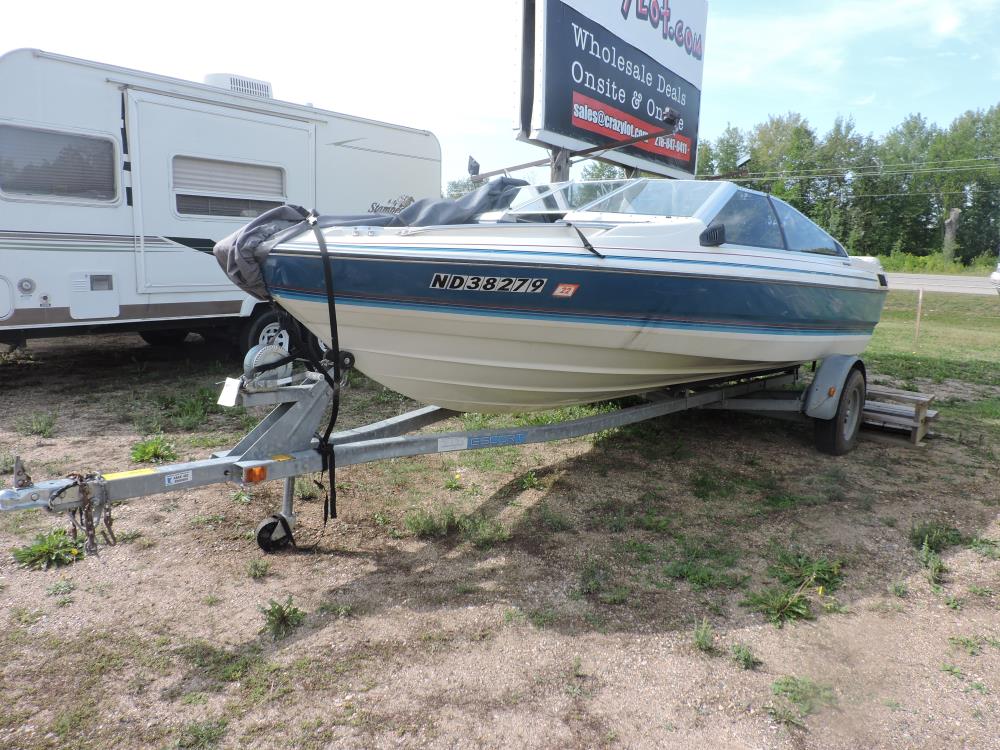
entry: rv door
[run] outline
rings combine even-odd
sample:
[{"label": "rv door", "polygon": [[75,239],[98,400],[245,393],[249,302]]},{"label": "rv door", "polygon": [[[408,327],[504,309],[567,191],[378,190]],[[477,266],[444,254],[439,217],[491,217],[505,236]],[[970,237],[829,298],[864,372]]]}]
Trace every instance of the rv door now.
[{"label": "rv door", "polygon": [[211,255],[213,244],[264,211],[285,202],[311,207],[315,200],[314,124],[305,121],[269,115],[255,111],[129,89],[128,137],[130,142],[135,231],[138,251],[137,282],[139,292],[237,292]]}]

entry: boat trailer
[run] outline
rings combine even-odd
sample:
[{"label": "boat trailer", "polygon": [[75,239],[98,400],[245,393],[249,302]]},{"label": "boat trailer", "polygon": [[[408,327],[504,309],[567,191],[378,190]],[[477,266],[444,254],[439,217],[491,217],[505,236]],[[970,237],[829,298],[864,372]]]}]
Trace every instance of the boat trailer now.
[{"label": "boat trailer", "polygon": [[[70,516],[74,526],[83,525],[91,552],[95,547],[95,519],[103,522],[112,542],[110,509],[115,505],[151,495],[228,482],[249,485],[271,480],[284,480],[282,510],[260,522],[255,539],[264,552],[278,550],[293,543],[295,477],[324,470],[317,432],[332,402],[333,391],[322,373],[308,372],[278,380],[264,380],[251,369],[239,379],[228,379],[218,402],[225,406],[274,407],[271,412],[232,448],[202,460],[116,472],[33,482],[19,458],[15,462],[12,488],[0,491],[0,511],[39,509]],[[848,451],[869,411],[864,399],[864,366],[857,357],[837,356],[824,360],[805,389],[789,389],[801,380],[799,365],[710,383],[670,387],[643,395],[639,404],[582,418],[549,424],[472,431],[411,433],[459,414],[431,405],[371,424],[334,433],[329,440],[336,468],[408,456],[550,442],[600,432],[695,408],[740,410],[787,418],[817,420],[817,445],[822,451],[840,453]],[[860,400],[851,385],[861,380]]]}]

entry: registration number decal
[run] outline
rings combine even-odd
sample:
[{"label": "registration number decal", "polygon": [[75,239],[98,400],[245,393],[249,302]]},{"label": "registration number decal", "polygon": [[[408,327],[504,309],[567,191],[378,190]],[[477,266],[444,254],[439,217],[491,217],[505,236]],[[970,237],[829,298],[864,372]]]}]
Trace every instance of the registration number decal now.
[{"label": "registration number decal", "polygon": [[529,293],[541,293],[545,287],[548,280],[544,278],[534,278],[487,276],[434,273],[430,283],[430,289],[440,289],[452,291],[473,291],[496,292]]}]

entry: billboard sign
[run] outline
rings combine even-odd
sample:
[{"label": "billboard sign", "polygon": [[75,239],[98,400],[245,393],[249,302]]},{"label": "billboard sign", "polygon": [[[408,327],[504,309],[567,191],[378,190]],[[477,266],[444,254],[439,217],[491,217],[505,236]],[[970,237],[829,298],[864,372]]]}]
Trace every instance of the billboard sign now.
[{"label": "billboard sign", "polygon": [[690,177],[695,171],[707,9],[707,0],[524,0],[520,138],[542,145],[577,150],[619,142],[664,129],[663,118],[667,107],[680,114],[676,134],[644,141],[601,155],[607,160],[671,177]]}]

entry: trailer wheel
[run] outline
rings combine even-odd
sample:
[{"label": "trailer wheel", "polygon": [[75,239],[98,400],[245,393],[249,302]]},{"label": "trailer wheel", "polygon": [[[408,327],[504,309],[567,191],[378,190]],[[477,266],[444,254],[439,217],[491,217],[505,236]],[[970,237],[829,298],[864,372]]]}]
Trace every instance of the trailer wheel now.
[{"label": "trailer wheel", "polygon": [[832,455],[843,455],[854,449],[863,419],[863,411],[866,398],[865,378],[859,369],[853,369],[849,375],[842,390],[837,410],[833,419],[827,420],[814,419],[816,448],[820,451]]},{"label": "trailer wheel", "polygon": [[294,543],[289,523],[281,516],[277,514],[267,517],[256,529],[256,541],[261,550],[268,553],[280,550]]},{"label": "trailer wheel", "polygon": [[187,337],[189,331],[183,330],[150,330],[139,332],[140,337],[148,344],[152,346],[177,346],[183,343]]}]

